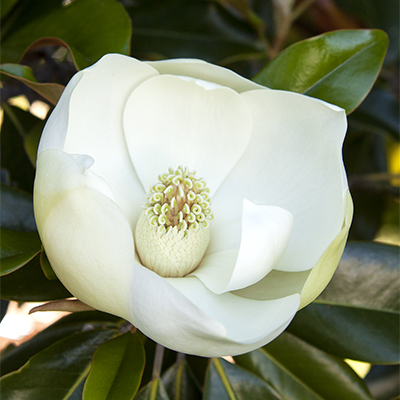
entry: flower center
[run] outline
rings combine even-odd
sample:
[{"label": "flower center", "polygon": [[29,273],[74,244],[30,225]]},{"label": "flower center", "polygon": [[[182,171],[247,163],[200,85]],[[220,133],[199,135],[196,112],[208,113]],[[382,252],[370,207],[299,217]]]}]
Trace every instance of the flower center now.
[{"label": "flower center", "polygon": [[179,277],[184,276],[193,271],[201,260],[208,245],[210,238],[209,222],[213,217],[210,208],[210,200],[209,191],[204,180],[196,178],[196,172],[192,172],[181,166],[174,170],[170,168],[168,173],[158,176],[158,183],[151,187],[150,192],[147,196],[147,202],[137,224],[135,236],[137,250],[143,264],[148,268],[165,277]]}]

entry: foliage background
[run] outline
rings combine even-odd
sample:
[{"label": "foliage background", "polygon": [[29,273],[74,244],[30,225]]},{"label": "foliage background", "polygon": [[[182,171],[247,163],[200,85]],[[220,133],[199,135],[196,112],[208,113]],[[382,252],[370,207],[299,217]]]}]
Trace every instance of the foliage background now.
[{"label": "foliage background", "polygon": [[[1,63],[2,81],[1,98],[3,114],[1,137],[1,215],[2,299],[20,301],[44,301],[68,297],[69,293],[55,277],[41,249],[33,217],[32,194],[37,144],[45,121],[13,104],[13,97],[24,94],[32,105],[37,99],[53,107],[64,86],[76,71],[92,64],[106,53],[117,52],[148,60],[181,57],[200,58],[229,68],[270,87],[299,91],[340,104],[349,111],[349,128],[343,151],[355,212],[348,245],[333,281],[317,300],[298,314],[286,332],[266,347],[235,359],[235,364],[219,359],[209,360],[165,351],[161,367],[152,371],[157,345],[139,333],[132,333],[122,320],[100,312],[72,313],[19,347],[9,346],[2,354],[2,394],[4,399],[105,399],[130,399],[139,390],[136,399],[154,399],[390,399],[398,396],[399,328],[399,186],[400,182],[399,109],[399,4],[397,0],[130,0],[3,0],[1,7]],[[379,70],[386,43],[380,31],[362,31],[357,49],[354,32],[341,36],[340,29],[381,29],[389,36],[389,45],[382,69],[373,88],[361,105],[357,106],[368,92]],[[349,358],[374,364],[364,382],[342,361]],[[304,83],[312,74],[324,76],[325,85],[313,92]],[[298,42],[327,32],[320,47],[314,42]],[[331,60],[325,52],[329,37],[336,40]],[[335,70],[339,57],[341,68]]]}]

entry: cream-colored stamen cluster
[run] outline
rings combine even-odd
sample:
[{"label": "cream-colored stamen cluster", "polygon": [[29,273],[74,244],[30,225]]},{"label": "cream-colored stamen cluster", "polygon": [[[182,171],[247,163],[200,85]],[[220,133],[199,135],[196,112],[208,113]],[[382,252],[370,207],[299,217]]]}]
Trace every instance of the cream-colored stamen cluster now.
[{"label": "cream-colored stamen cluster", "polygon": [[158,183],[151,187],[150,192],[147,196],[147,202],[144,207],[144,211],[139,219],[136,229],[136,246],[142,262],[146,267],[165,277],[183,276],[195,269],[203,256],[210,240],[209,222],[213,217],[210,207],[209,191],[204,180],[195,177],[195,173],[181,166],[174,170],[170,168],[169,173],[158,176]]}]

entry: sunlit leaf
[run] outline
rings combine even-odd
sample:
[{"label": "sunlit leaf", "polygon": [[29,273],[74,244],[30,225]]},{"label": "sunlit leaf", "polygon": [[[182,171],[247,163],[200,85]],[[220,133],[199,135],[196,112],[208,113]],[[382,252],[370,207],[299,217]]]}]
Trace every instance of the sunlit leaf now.
[{"label": "sunlit leaf", "polygon": [[288,90],[312,96],[340,106],[350,113],[361,103],[371,89],[380,71],[388,44],[388,37],[383,31],[375,30],[344,30],[331,32],[296,43],[283,51],[254,78],[256,82],[274,89]]},{"label": "sunlit leaf", "polygon": [[131,400],[139,388],[145,361],[145,356],[143,346],[137,335],[131,332],[127,332],[104,343],[97,349],[94,355],[91,369],[84,388],[83,397],[84,400],[110,400],[114,399],[125,400]]}]

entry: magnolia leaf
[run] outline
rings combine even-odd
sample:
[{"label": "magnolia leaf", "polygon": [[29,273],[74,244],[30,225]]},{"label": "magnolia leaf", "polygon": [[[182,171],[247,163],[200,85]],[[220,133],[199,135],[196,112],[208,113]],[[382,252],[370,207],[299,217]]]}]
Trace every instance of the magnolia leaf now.
[{"label": "magnolia leaf", "polygon": [[288,90],[304,94],[321,99],[346,109],[346,113],[351,113],[363,100],[371,89],[380,71],[386,52],[388,44],[388,38],[385,32],[378,30],[338,30],[296,43],[283,51],[253,79],[258,83],[274,89]]},{"label": "magnolia leaf", "polygon": [[115,335],[115,331],[109,330],[92,330],[72,335],[59,341],[34,356],[20,369],[7,375],[3,376],[1,380],[2,396],[5,399],[9,399],[24,398],[32,400],[41,400],[45,399],[62,400],[70,398],[76,391],[80,391],[88,373],[90,368],[92,355],[97,347],[102,343]]},{"label": "magnolia leaf", "polygon": [[338,269],[331,282],[323,293],[314,303],[297,313],[288,330],[300,338],[325,351],[340,357],[381,364],[399,362],[399,328],[400,324],[399,309],[400,278],[399,271],[399,247],[377,243],[354,242],[347,245]]},{"label": "magnolia leaf", "polygon": [[76,299],[72,299],[70,300],[59,300],[46,303],[39,306],[34,307],[30,309],[29,314],[37,312],[52,311],[73,312],[77,312],[90,311],[94,309],[86,304]]},{"label": "magnolia leaf", "polygon": [[167,392],[170,398],[176,400],[199,400],[203,397],[200,389],[197,385],[193,376],[190,370],[189,370],[187,362],[183,360],[174,364],[164,373],[162,377],[162,381]]},{"label": "magnolia leaf", "polygon": [[38,93],[47,100],[54,105],[56,104],[64,89],[64,86],[59,84],[53,83],[39,83],[34,76],[32,71],[29,67],[17,64],[2,64],[0,67],[0,73],[4,74],[8,76],[16,79],[20,81]]},{"label": "magnolia leaf", "polygon": [[139,338],[135,333],[128,332],[102,344],[96,351],[94,355],[90,372],[84,387],[83,400],[110,400],[114,399],[125,400],[129,400],[133,398],[139,387],[145,363],[145,356],[143,346]]},{"label": "magnolia leaf", "polygon": [[343,361],[318,349],[294,336],[287,333],[284,333],[268,345],[258,350],[235,358],[237,364],[258,376],[273,387],[278,392],[281,399],[333,400],[349,398],[361,400],[372,399],[361,378]]},{"label": "magnolia leaf", "polygon": [[162,382],[159,378],[157,378],[152,381],[148,383],[145,387],[141,389],[137,395],[135,396],[135,400],[170,400],[170,399]]},{"label": "magnolia leaf", "polygon": [[42,249],[40,256],[40,263],[42,270],[48,280],[54,280],[58,279],[54,272],[48,259],[45,252],[43,246]]},{"label": "magnolia leaf", "polygon": [[9,230],[4,228],[0,228],[1,241],[0,248],[0,269],[1,275],[8,274],[18,269],[27,263],[39,253],[41,249],[41,242],[37,232],[20,232]]},{"label": "magnolia leaf", "polygon": [[2,350],[1,359],[1,375],[5,375],[22,367],[31,357],[49,347],[55,343],[67,337],[84,331],[89,328],[93,330],[98,329],[108,329],[115,330],[119,329],[124,320],[106,313],[95,311],[76,313],[67,315],[36,335],[32,338],[16,347],[10,348],[6,353]]},{"label": "magnolia leaf", "polygon": [[24,231],[31,232],[36,230],[36,226],[33,209],[33,199],[31,195],[15,188],[1,184],[0,188],[1,192],[1,201],[0,205],[1,209],[0,216],[0,227],[16,231]]},{"label": "magnolia leaf", "polygon": [[1,58],[4,63],[14,63],[18,62],[32,42],[39,41],[36,46],[56,43],[60,44],[65,43],[70,50],[75,63],[79,69],[84,68],[94,63],[105,54],[114,53],[129,54],[131,27],[129,18],[121,4],[113,0],[87,0],[56,2],[52,0],[33,0],[27,3],[21,1],[9,15],[3,25],[8,27],[3,31],[1,54]]},{"label": "magnolia leaf", "polygon": [[250,372],[234,364],[232,364],[222,359],[213,359],[209,367],[204,388],[204,400],[245,400],[249,399],[256,400],[276,400],[280,398],[273,388],[267,383]]},{"label": "magnolia leaf", "polygon": [[17,270],[2,277],[1,296],[4,299],[22,302],[26,301],[37,302],[73,297],[69,291],[63,286],[59,280],[48,280],[42,271],[40,264],[40,256],[36,256],[32,260],[22,267]]}]

